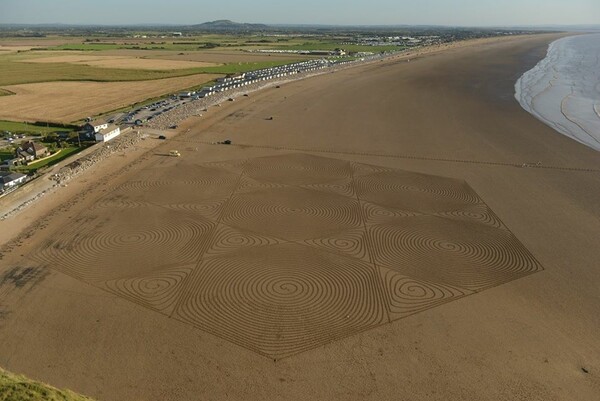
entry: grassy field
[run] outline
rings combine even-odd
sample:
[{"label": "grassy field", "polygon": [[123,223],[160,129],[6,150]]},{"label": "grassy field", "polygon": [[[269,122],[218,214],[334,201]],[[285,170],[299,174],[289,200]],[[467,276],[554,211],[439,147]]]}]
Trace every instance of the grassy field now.
[{"label": "grassy field", "polygon": [[195,40],[191,39],[185,42],[145,43],[132,44],[130,43],[91,43],[67,44],[50,48],[46,50],[96,51],[117,50],[121,49],[142,50],[191,51],[200,51],[209,49],[242,48],[246,48],[259,47],[265,49],[312,50],[333,50],[337,48],[341,48],[351,52],[375,52],[399,50],[403,48],[395,45],[383,46],[349,45],[340,42],[334,42],[318,40],[310,41],[302,41],[298,39],[293,39],[286,41],[278,41],[272,38],[241,38],[225,40],[217,37],[205,37],[200,40]]},{"label": "grassy field", "polygon": [[[395,51],[402,50],[406,47],[397,46],[393,45],[385,46],[351,45],[332,42],[322,42],[319,41],[315,42],[307,42],[300,44],[277,45],[274,49],[283,50],[334,50],[338,48],[344,49],[348,52],[372,52]],[[266,48],[271,48],[267,46]]]},{"label": "grassy field", "polygon": [[4,160],[13,158],[14,156],[14,151],[12,147],[6,147],[4,148],[0,148],[0,161],[4,161]]},{"label": "grassy field", "polygon": [[47,125],[42,126],[29,124],[20,122],[6,121],[0,120],[0,131],[8,131],[14,133],[39,133],[44,134],[52,132],[70,132],[75,130],[75,127],[64,127],[51,125]]},{"label": "grassy field", "polygon": [[10,91],[4,89],[0,89],[0,96],[7,96],[15,94]]},{"label": "grassy field", "polygon": [[11,374],[0,368],[0,401],[92,401],[92,399],[74,393],[68,390],[60,390],[45,384],[28,379],[23,376]]}]

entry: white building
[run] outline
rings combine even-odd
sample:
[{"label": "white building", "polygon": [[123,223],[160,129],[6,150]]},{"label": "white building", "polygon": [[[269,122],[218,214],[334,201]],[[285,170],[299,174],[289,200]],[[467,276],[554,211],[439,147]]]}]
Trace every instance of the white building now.
[{"label": "white building", "polygon": [[87,123],[82,127],[84,131],[92,133],[97,133],[101,130],[108,128],[108,123],[104,121],[92,121]]},{"label": "white building", "polygon": [[19,173],[1,172],[0,175],[0,190],[5,190],[7,189],[23,183],[26,179],[27,175]]},{"label": "white building", "polygon": [[112,125],[98,131],[95,135],[95,140],[98,142],[106,142],[111,140],[120,135],[120,129],[118,126]]}]

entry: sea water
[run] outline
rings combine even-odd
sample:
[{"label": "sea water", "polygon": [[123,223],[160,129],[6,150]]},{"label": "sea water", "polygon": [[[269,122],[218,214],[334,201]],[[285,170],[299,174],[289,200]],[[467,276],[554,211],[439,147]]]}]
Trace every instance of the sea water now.
[{"label": "sea water", "polygon": [[515,86],[516,92],[515,96],[523,108],[536,117],[559,132],[588,146],[600,151],[600,34],[587,34],[562,38],[550,44],[546,57],[519,79]]}]

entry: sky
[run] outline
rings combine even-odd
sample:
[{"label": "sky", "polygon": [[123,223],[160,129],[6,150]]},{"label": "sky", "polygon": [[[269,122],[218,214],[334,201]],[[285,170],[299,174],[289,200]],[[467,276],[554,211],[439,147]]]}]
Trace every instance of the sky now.
[{"label": "sky", "polygon": [[600,24],[600,0],[370,0],[366,1],[346,0],[196,0],[0,0],[0,23],[44,23],[99,24],[103,25],[153,23],[176,24],[193,24],[220,19],[228,19],[233,21],[272,24],[381,25],[420,24],[463,26],[483,26]]}]

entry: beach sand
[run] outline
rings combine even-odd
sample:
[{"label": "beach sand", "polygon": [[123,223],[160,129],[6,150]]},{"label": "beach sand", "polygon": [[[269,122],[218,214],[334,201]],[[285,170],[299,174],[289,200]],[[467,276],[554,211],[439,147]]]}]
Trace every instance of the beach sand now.
[{"label": "beach sand", "polygon": [[[406,60],[386,61],[285,84],[215,108],[179,126],[180,134],[134,160],[125,155],[105,170],[98,166],[37,207],[34,215],[46,209],[51,215],[0,260],[0,366],[104,400],[162,399],[167,400],[230,399],[516,400],[595,400],[600,392],[599,298],[600,154],[550,129],[521,108],[512,95],[515,81],[545,55],[547,45],[557,34],[473,45]],[[285,300],[301,300],[315,309],[299,323],[272,306],[286,305]],[[443,259],[481,251],[484,268],[472,270],[465,259]],[[322,300],[313,304],[298,295],[304,284]],[[227,304],[226,314],[212,303],[197,294],[209,294]],[[263,278],[282,271],[292,278],[282,283]],[[401,286],[410,277],[404,299],[388,287]],[[181,158],[164,157],[171,148],[181,151]],[[198,251],[210,254],[197,267]],[[231,138],[233,146],[210,144]],[[385,246],[377,238],[399,238]],[[395,260],[402,260],[399,276]],[[223,280],[219,272],[232,273]]]}]

